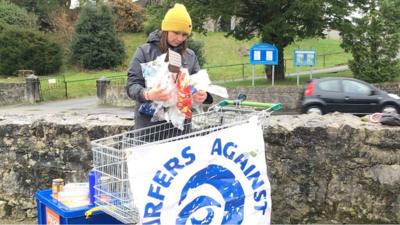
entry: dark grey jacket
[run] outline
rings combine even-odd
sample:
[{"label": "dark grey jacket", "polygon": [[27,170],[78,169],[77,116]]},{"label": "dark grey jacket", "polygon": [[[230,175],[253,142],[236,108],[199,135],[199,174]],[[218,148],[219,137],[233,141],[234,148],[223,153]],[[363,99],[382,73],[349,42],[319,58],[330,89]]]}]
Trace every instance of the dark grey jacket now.
[{"label": "dark grey jacket", "polygon": [[[145,80],[143,76],[140,64],[155,60],[159,56],[162,54],[159,46],[160,44],[160,31],[154,31],[149,35],[147,43],[144,44],[137,49],[135,54],[131,61],[128,72],[127,93],[130,98],[136,101],[135,112],[135,129],[141,128],[156,124],[151,122],[150,121],[151,117],[142,114],[138,112],[139,104],[146,102],[143,93],[145,86]],[[199,63],[194,51],[190,49],[186,49],[183,55],[182,60],[182,66],[188,69],[189,74],[197,73],[200,69]],[[212,101],[212,97],[208,94],[207,98],[205,102],[210,104]]]}]

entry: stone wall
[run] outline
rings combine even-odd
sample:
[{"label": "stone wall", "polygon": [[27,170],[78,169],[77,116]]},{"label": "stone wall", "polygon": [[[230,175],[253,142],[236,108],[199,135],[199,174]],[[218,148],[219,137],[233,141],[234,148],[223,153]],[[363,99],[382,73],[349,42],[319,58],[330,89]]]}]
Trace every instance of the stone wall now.
[{"label": "stone wall", "polygon": [[[340,114],[323,115],[275,116],[271,117],[270,122],[264,131],[266,146],[266,157],[272,190],[272,223],[400,223],[400,142],[400,128],[383,126],[361,121],[358,117]],[[72,115],[34,116],[8,115],[0,116],[0,213],[0,217],[18,218],[33,217],[37,214],[33,197],[36,190],[50,187],[52,178],[61,177],[68,182],[84,181],[91,166],[90,140],[96,139],[118,133],[131,127],[133,121],[124,120],[114,116],[90,116],[71,114]]]},{"label": "stone wall", "polygon": [[66,182],[82,182],[87,180],[86,174],[91,167],[92,154],[90,148],[90,141],[127,130],[134,123],[131,121],[121,120],[113,116],[82,116],[78,115],[40,116],[12,115],[0,116],[0,211],[0,218],[11,218],[22,219],[36,216],[36,211],[34,197],[35,192],[40,189],[50,188],[52,179],[57,178],[64,178]]},{"label": "stone wall", "polygon": [[0,106],[1,106],[25,102],[25,91],[26,87],[25,83],[0,83]]},{"label": "stone wall", "polygon": [[[300,96],[302,89],[297,87],[289,86],[287,87],[257,87],[229,88],[228,91],[229,95],[232,99],[236,98],[238,94],[242,93],[247,95],[247,100],[251,101],[270,102],[280,102],[283,106],[282,111],[296,111],[297,109]],[[134,106],[134,101],[128,98],[126,93],[125,84],[111,81],[111,85],[108,86],[106,90],[105,99],[99,99],[102,104],[118,106]],[[217,96],[214,96],[214,103],[222,99]]]},{"label": "stone wall", "polygon": [[251,87],[229,88],[228,91],[230,98],[236,98],[240,94],[246,94],[248,99],[245,99],[249,101],[268,102],[276,103],[278,102],[282,103],[282,111],[286,112],[290,112],[297,111],[300,100],[302,88],[297,87],[293,86],[286,86],[284,87]]},{"label": "stone wall", "polygon": [[400,83],[386,83],[382,84],[375,84],[373,85],[380,89],[384,90],[390,93],[396,94],[400,96]]},{"label": "stone wall", "polygon": [[106,97],[104,100],[104,104],[116,106],[121,107],[128,107],[132,106],[136,103],[135,102],[127,96],[126,89],[125,79],[123,80],[111,80],[111,82],[106,91]]},{"label": "stone wall", "polygon": [[393,128],[378,124],[364,123],[357,117],[351,115],[337,114],[330,114],[323,116],[308,115],[294,116],[280,116],[271,120],[271,124],[265,130],[264,135],[268,146],[267,157],[272,187],[273,221],[277,223],[346,223],[350,224],[373,223],[400,223],[400,142],[400,127]]}]

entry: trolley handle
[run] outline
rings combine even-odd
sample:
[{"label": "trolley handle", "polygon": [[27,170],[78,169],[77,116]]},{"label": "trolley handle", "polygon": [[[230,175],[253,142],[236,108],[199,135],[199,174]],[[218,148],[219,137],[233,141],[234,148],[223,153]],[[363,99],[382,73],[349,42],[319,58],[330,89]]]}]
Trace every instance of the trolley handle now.
[{"label": "trolley handle", "polygon": [[281,103],[269,103],[255,102],[249,101],[231,100],[223,100],[218,103],[218,106],[222,107],[229,106],[245,106],[252,107],[260,109],[271,109],[274,111],[279,111],[281,108]]}]

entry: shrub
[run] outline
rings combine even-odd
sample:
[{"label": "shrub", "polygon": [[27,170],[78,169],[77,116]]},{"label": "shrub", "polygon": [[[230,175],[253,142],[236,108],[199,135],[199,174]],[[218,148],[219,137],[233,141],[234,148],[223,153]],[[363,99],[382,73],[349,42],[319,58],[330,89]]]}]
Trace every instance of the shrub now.
[{"label": "shrub", "polygon": [[189,38],[188,41],[188,47],[194,51],[198,59],[199,63],[199,64],[201,67],[205,64],[206,60],[205,59],[203,50],[204,44],[202,41],[197,41],[191,38]]},{"label": "shrub", "polygon": [[148,19],[144,24],[144,30],[143,30],[144,32],[147,36],[152,32],[158,29],[158,30],[161,29],[161,22],[157,20],[153,19]]},{"label": "shrub", "polygon": [[24,9],[12,3],[8,2],[4,0],[0,0],[0,17],[4,22],[8,24],[13,25],[24,27],[29,27],[31,28],[36,27],[37,18],[34,14],[30,13],[29,13]]},{"label": "shrub", "polygon": [[8,28],[9,26],[4,20],[0,19],[0,33],[4,30]]},{"label": "shrub", "polygon": [[[56,25],[52,19],[51,14],[60,9],[63,9],[69,11],[76,11],[70,9],[71,4],[78,0],[8,0],[34,14],[38,17],[38,26],[39,30],[47,32],[51,32],[57,29]],[[89,1],[85,0],[83,1]]]},{"label": "shrub", "polygon": [[71,62],[87,69],[106,69],[115,67],[123,62],[125,55],[123,43],[117,36],[114,23],[112,11],[107,5],[101,5],[98,7],[89,4],[83,8],[74,30],[76,31],[71,44]]},{"label": "shrub", "polygon": [[349,66],[353,73],[354,77],[368,82],[385,82],[394,80],[400,73],[400,60],[398,54],[400,47],[400,31],[399,33],[400,22],[398,18],[400,18],[400,1],[396,0],[389,0],[385,1],[371,1],[372,4],[363,7],[364,12],[361,13],[362,17],[353,19],[352,23],[349,22],[341,27],[342,39],[343,37],[342,46],[347,52],[351,52],[354,59],[349,61]]},{"label": "shrub", "polygon": [[155,30],[160,29],[161,29],[161,23],[166,12],[167,12],[168,8],[157,4],[155,5],[151,5],[146,8],[146,20],[144,24],[144,31],[146,35],[148,35]]},{"label": "shrub", "polygon": [[58,8],[49,13],[48,16],[50,19],[51,23],[50,23],[52,28],[53,26],[52,38],[63,47],[64,53],[69,55],[69,47],[71,44],[74,32],[74,17],[75,11],[67,10],[63,8]]},{"label": "shrub", "polygon": [[21,28],[13,26],[5,29],[0,34],[0,74],[9,75],[13,75],[17,70],[24,69],[29,69],[34,70],[37,75],[41,75],[58,72],[62,64],[62,56],[61,47],[57,44],[49,40],[42,34],[40,32],[25,28]]},{"label": "shrub", "polygon": [[145,18],[144,10],[141,6],[135,3],[130,0],[108,0],[109,3],[113,9],[116,16],[116,27],[117,31],[122,32],[141,32],[143,29],[143,25]]}]

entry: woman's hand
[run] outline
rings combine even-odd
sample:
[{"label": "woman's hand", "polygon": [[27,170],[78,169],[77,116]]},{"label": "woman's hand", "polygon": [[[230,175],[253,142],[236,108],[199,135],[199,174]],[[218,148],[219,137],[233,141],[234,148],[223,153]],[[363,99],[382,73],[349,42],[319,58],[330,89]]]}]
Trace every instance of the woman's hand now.
[{"label": "woman's hand", "polygon": [[199,90],[200,91],[198,91],[192,96],[193,102],[198,103],[196,104],[201,104],[206,100],[207,96],[207,92]]},{"label": "woman's hand", "polygon": [[171,90],[169,89],[165,89],[158,87],[154,87],[149,90],[145,90],[144,92],[144,96],[146,100],[153,101],[167,101],[171,99]]}]

